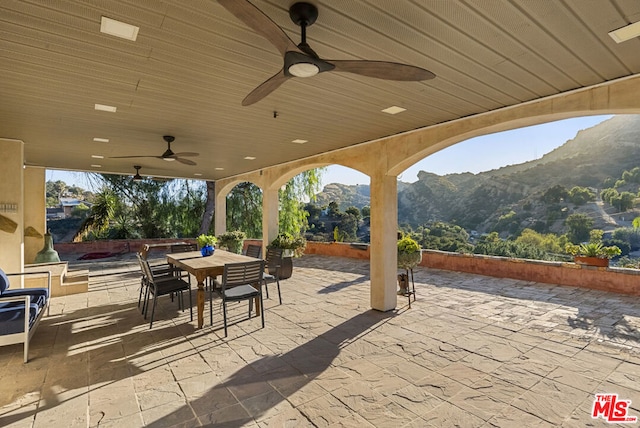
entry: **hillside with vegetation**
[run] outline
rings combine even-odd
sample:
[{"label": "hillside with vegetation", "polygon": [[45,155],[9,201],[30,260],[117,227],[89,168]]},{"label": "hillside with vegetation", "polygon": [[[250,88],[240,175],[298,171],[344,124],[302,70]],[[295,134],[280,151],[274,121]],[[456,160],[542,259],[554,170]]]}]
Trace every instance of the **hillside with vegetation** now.
[{"label": "hillside with vegetation", "polygon": [[[469,173],[441,175],[421,171],[416,182],[399,184],[398,197],[398,220],[401,225],[412,228],[439,221],[455,224],[480,234],[496,231],[503,237],[514,235],[528,227],[542,233],[550,232],[561,233],[566,232],[565,218],[574,213],[581,213],[590,217],[598,228],[608,231],[622,225],[629,225],[635,214],[629,211],[637,194],[640,180],[635,181],[631,171],[640,165],[640,116],[626,115],[614,117],[593,127],[581,131],[571,140],[539,159],[476,174]],[[369,203],[362,198],[370,193],[367,185],[351,186],[330,184],[318,196],[317,203],[322,206],[324,201],[335,201],[342,210],[352,205],[361,208]],[[613,189],[617,195],[600,195],[604,189]],[[623,194],[627,201],[622,206],[615,198]],[[514,141],[513,144],[527,145],[527,141]],[[627,180],[622,177],[626,170]]]}]

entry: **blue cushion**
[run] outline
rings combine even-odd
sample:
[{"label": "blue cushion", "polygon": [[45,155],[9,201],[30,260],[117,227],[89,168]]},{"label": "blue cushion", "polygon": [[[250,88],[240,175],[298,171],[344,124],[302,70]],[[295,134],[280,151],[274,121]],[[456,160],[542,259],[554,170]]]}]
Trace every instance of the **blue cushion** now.
[{"label": "blue cushion", "polygon": [[9,288],[9,280],[7,276],[4,271],[0,268],[0,295],[2,295],[5,291],[5,290]]},{"label": "blue cushion", "polygon": [[[13,289],[5,290],[1,297],[16,297],[28,295],[31,296],[31,303],[37,305],[41,308],[45,305],[48,298],[48,289],[44,288],[27,288],[23,289]],[[19,302],[13,302],[13,305],[22,304]]]},{"label": "blue cushion", "polygon": [[[0,334],[4,335],[24,332],[24,306],[12,307],[8,305],[5,301],[0,304]],[[31,328],[34,324],[40,308],[36,304],[31,304],[29,312],[29,328]]]}]

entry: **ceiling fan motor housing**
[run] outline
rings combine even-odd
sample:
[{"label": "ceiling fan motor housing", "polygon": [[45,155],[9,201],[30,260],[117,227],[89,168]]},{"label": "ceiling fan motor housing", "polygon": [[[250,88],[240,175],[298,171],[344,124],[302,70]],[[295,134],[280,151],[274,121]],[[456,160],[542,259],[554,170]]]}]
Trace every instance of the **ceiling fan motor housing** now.
[{"label": "ceiling fan motor housing", "polygon": [[174,152],[171,150],[170,145],[175,139],[175,136],[166,135],[164,136],[163,137],[164,141],[168,143],[168,148],[161,156],[164,160],[169,161],[173,161],[175,160],[174,156]]},{"label": "ceiling fan motor housing", "polygon": [[289,11],[289,15],[292,21],[297,25],[303,27],[309,26],[313,24],[316,20],[318,16],[318,10],[315,5],[307,2],[297,2],[290,7]]}]

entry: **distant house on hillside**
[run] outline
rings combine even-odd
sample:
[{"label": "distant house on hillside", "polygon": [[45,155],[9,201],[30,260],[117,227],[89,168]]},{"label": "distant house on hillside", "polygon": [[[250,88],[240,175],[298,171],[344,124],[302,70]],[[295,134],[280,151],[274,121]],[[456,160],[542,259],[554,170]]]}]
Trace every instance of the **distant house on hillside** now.
[{"label": "distant house on hillside", "polygon": [[65,218],[65,214],[63,208],[61,207],[57,207],[53,208],[46,208],[46,216],[47,220],[60,219],[61,219]]},{"label": "distant house on hillside", "polygon": [[[92,204],[86,201],[74,198],[60,197],[60,204],[59,208],[55,208],[51,210],[61,209],[63,213],[62,217],[57,218],[66,218],[70,217],[73,210],[75,208],[82,204],[86,206],[91,207]],[[48,208],[47,213],[49,217],[49,210]]]}]

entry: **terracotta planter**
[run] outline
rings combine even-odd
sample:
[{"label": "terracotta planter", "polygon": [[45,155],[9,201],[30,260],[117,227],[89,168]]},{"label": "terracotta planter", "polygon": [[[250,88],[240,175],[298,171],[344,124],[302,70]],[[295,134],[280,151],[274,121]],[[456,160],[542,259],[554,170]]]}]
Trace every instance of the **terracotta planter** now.
[{"label": "terracotta planter", "polygon": [[574,262],[576,263],[600,267],[609,267],[609,259],[607,258],[592,257],[582,256],[574,256]]}]

